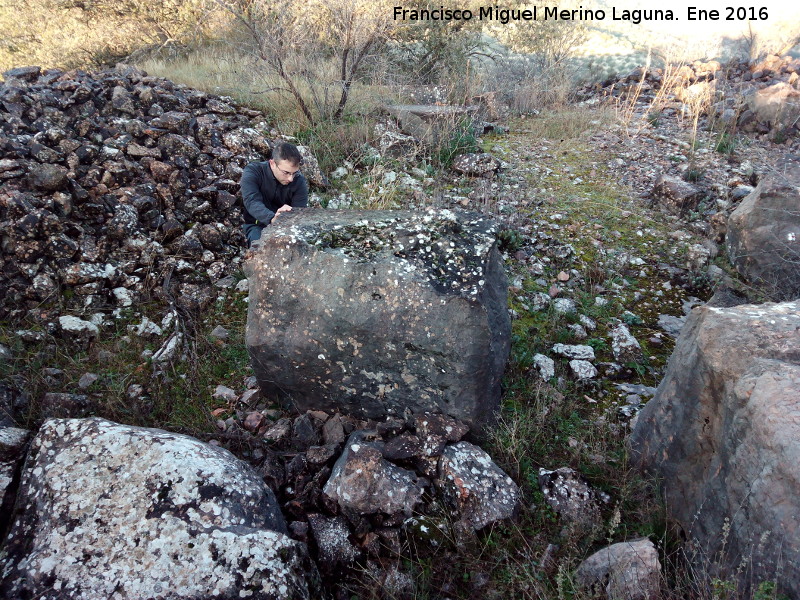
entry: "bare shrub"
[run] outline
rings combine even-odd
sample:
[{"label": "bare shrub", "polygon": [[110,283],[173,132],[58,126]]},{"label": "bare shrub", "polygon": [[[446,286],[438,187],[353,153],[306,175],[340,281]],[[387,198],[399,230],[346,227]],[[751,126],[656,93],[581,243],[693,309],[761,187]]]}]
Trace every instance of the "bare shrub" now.
[{"label": "bare shrub", "polygon": [[[486,53],[486,41],[481,33],[477,19],[471,21],[459,20],[414,20],[400,21],[387,54],[393,71],[402,83],[424,85],[443,83],[452,83],[466,72],[469,60]],[[472,10],[476,12],[481,3],[476,0],[411,0],[402,6],[410,10]]]},{"label": "bare shrub", "polygon": [[[570,99],[575,87],[576,78],[572,76],[573,69],[569,60],[574,55],[576,48],[587,39],[587,30],[580,21],[541,19],[527,22],[523,26],[495,24],[487,30],[506,50],[496,57],[492,77],[497,89],[509,90],[509,103],[518,113],[529,113],[544,107],[564,106]],[[537,10],[537,14],[543,14],[543,6],[538,3],[516,5],[519,10]],[[569,3],[559,8],[578,8],[578,3]]]},{"label": "bare shrub", "polygon": [[313,124],[320,118],[338,120],[342,117],[353,85],[364,70],[367,58],[381,48],[389,35],[391,11],[385,2],[367,2],[363,0],[316,0],[306,5],[303,11],[293,11],[265,0],[217,0],[229,13],[240,27],[239,51],[254,57],[258,71],[280,84],[272,90],[287,93],[294,101],[308,122]]}]

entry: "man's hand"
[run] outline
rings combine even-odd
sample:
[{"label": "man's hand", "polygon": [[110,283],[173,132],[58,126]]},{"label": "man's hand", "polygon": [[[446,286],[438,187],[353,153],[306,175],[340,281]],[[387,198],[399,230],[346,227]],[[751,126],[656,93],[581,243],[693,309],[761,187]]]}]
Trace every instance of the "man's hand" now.
[{"label": "man's hand", "polygon": [[280,214],[284,212],[288,212],[292,210],[291,206],[287,204],[286,204],[282,206],[281,206],[276,212],[271,222],[274,222]]}]

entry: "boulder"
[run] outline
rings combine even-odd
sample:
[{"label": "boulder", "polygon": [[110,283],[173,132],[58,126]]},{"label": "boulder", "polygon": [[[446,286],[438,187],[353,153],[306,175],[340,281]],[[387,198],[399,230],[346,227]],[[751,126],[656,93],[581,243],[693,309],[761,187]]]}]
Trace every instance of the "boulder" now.
[{"label": "boulder", "polygon": [[264,599],[321,597],[316,572],[309,559],[305,545],[288,537],[275,497],[253,470],[224,450],[183,435],[119,425],[102,419],[47,420],[33,441],[23,473],[10,531],[0,559],[4,564],[0,593],[5,598],[111,598],[120,590],[126,597],[178,599],[250,597]]},{"label": "boulder", "polygon": [[496,226],[483,215],[446,210],[408,211],[331,211],[308,209],[293,211],[265,230],[261,244],[245,263],[250,289],[246,341],[261,388],[269,393],[283,392],[299,410],[320,409],[373,419],[428,411],[448,414],[479,430],[490,422],[499,404],[501,379],[510,346],[510,320],[507,308],[507,281],[496,245]]},{"label": "boulder", "polygon": [[772,129],[795,126],[800,118],[800,92],[787,82],[779,82],[765,88],[757,90],[754,94],[750,95],[747,100],[749,108],[759,122],[769,125]]},{"label": "boulder", "polygon": [[748,582],[778,579],[779,591],[795,598],[800,592],[800,453],[797,441],[800,431],[796,396],[800,383],[800,301],[786,303],[727,307],[699,307],[690,314],[677,342],[665,376],[653,399],[641,411],[629,442],[633,461],[662,479],[666,510],[683,528],[699,563],[713,560],[720,568],[719,577],[739,577],[744,590]]},{"label": "boulder", "polygon": [[800,185],[800,161],[785,162],[785,168],[762,179],[754,191],[746,197],[728,219],[726,243],[729,257],[741,275],[763,287],[776,301],[800,298],[800,274],[797,267],[800,260]]},{"label": "boulder", "polygon": [[659,597],[661,574],[661,567],[656,547],[648,538],[634,540],[613,544],[593,554],[581,563],[575,573],[575,581],[580,587],[590,589],[594,596],[603,595],[610,600],[648,600]]},{"label": "boulder", "polygon": [[489,455],[479,447],[464,441],[445,447],[439,465],[437,484],[447,502],[458,512],[462,523],[474,530],[479,530],[497,521],[513,517],[518,509],[521,496],[519,488],[508,475],[494,463]]}]

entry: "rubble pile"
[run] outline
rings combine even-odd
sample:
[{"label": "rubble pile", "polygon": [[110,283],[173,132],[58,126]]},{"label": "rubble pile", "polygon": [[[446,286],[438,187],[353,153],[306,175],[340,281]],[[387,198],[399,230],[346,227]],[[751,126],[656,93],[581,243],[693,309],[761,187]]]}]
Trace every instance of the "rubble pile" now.
[{"label": "rubble pile", "polygon": [[621,78],[613,77],[585,88],[581,92],[584,98],[591,98],[599,93],[616,97],[634,94],[643,101],[653,101],[657,95],[666,93],[667,104],[673,104],[667,109],[682,110],[696,106],[701,108],[727,126],[747,133],[768,134],[773,139],[784,139],[796,135],[800,129],[800,59],[789,56],[770,55],[760,61],[753,62],[746,59],[732,60],[723,64],[715,60],[648,69],[640,66]]},{"label": "rubble pile", "polygon": [[382,572],[395,563],[411,540],[435,544],[470,539],[476,532],[502,520],[516,517],[521,507],[520,489],[479,446],[462,439],[470,433],[467,425],[446,415],[430,413],[368,421],[336,412],[311,410],[292,418],[259,402],[257,395],[246,392],[233,403],[237,408],[229,418],[217,421],[219,432],[209,443],[242,446],[241,457],[252,465],[275,494],[292,538],[308,545],[323,577],[341,578],[343,571],[363,564]]},{"label": "rubble pile", "polygon": [[70,304],[88,311],[130,306],[161,287],[187,308],[201,307],[213,301],[215,289],[236,283],[225,277],[237,268],[244,241],[238,226],[241,218],[236,196],[242,168],[250,161],[263,159],[270,149],[261,112],[238,106],[229,98],[213,96],[128,67],[91,74],[25,67],[6,72],[0,88],[0,214],[2,270],[0,277],[0,317],[18,318],[45,302],[67,297]]}]

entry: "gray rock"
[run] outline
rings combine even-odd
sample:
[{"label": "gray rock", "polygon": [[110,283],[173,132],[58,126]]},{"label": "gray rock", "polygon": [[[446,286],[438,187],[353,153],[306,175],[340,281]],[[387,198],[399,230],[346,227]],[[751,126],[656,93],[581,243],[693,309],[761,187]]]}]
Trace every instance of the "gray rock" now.
[{"label": "gray rock", "polygon": [[238,395],[233,389],[226,386],[220,384],[216,386],[214,391],[212,394],[212,398],[223,400],[230,404],[234,403],[238,399]]},{"label": "gray rock", "polygon": [[[800,366],[800,301],[779,304],[743,305],[728,308],[700,307],[692,312],[676,345],[665,376],[654,398],[643,408],[629,441],[633,460],[662,479],[668,515],[680,523],[696,551],[698,562],[713,556],[721,577],[739,578],[740,590],[745,591],[749,582],[773,580],[779,564],[778,593],[800,594],[800,523],[795,516],[800,512],[800,448],[797,443],[800,425],[795,417]],[[744,559],[747,568],[738,569]]]},{"label": "gray rock", "polygon": [[300,450],[304,450],[311,446],[318,444],[320,438],[319,433],[312,417],[307,413],[294,418],[292,429],[292,443],[295,448]]},{"label": "gray rock", "polygon": [[375,127],[375,132],[378,137],[378,146],[381,156],[402,160],[409,161],[413,160],[422,148],[422,143],[412,136],[396,131],[386,124],[378,123]]},{"label": "gray rock", "polygon": [[494,463],[489,455],[480,448],[466,441],[462,441],[446,447],[439,462],[438,477],[436,483],[447,502],[458,511],[462,523],[477,531],[497,521],[513,517],[518,509],[520,498],[520,490],[513,480]]},{"label": "gray rock", "polygon": [[173,360],[181,349],[183,342],[183,333],[175,333],[168,338],[157,351],[153,354],[152,359],[153,363],[168,363]]},{"label": "gray rock", "polygon": [[114,278],[117,274],[117,270],[112,264],[98,264],[81,262],[69,266],[65,271],[64,282],[70,285],[77,285]]},{"label": "gray rock", "polygon": [[132,115],[135,115],[136,109],[133,98],[129,92],[124,87],[117,85],[119,86],[114,87],[112,91],[111,102],[112,106],[119,111]]},{"label": "gray rock", "polygon": [[686,317],[679,317],[671,315],[658,315],[658,326],[674,339],[678,337],[686,321]]},{"label": "gray rock", "polygon": [[322,430],[322,434],[325,445],[337,445],[342,444],[345,440],[345,435],[343,423],[340,415],[335,415],[324,423]]},{"label": "gray rock", "polygon": [[463,423],[458,422],[448,416],[440,414],[426,413],[415,417],[415,423],[416,433],[422,442],[423,454],[429,457],[435,457],[441,454],[448,442],[458,442],[468,431],[468,427]]},{"label": "gray rock", "polygon": [[561,314],[572,314],[577,312],[577,307],[574,300],[567,298],[557,298],[552,301],[552,306],[556,313]]},{"label": "gray rock", "polygon": [[63,334],[70,339],[77,341],[86,341],[96,338],[99,334],[99,328],[89,321],[86,321],[74,316],[68,315],[59,317],[59,325]]},{"label": "gray rock", "polygon": [[164,334],[161,327],[145,316],[139,324],[135,326],[129,326],[129,330],[136,334],[137,336],[148,337],[158,337]]},{"label": "gray rock", "polygon": [[68,171],[64,166],[49,164],[42,164],[35,167],[29,174],[29,179],[30,183],[35,189],[50,192],[52,192],[63,189],[67,184],[67,175]]},{"label": "gray rock", "polygon": [[129,307],[133,305],[134,299],[134,295],[131,291],[126,288],[122,287],[118,287],[111,290],[114,296],[119,307]]},{"label": "gray rock", "polygon": [[740,184],[735,187],[731,192],[731,196],[733,200],[740,200],[746,197],[753,192],[755,188],[749,185]]},{"label": "gray rock", "polygon": [[162,597],[167,598],[236,597],[245,592],[250,599],[319,598],[320,586],[304,545],[289,538],[274,496],[257,474],[226,451],[185,436],[160,431],[123,426],[99,419],[46,421],[33,442],[20,487],[17,512],[3,550],[4,570],[0,590],[5,597],[71,598],[80,599],[108,597],[121,588],[129,597]]},{"label": "gray rock", "polygon": [[606,596],[609,600],[648,600],[659,597],[661,574],[661,566],[658,556],[658,552],[653,543],[647,538],[634,540],[613,544],[593,554],[581,563],[575,573],[575,581],[581,588],[589,588],[593,593]]},{"label": "gray rock", "polygon": [[264,433],[264,439],[265,439],[273,443],[279,443],[285,441],[291,436],[292,428],[292,420],[287,418],[280,419]]},{"label": "gray rock", "polygon": [[595,378],[599,373],[592,363],[585,360],[577,359],[569,360],[569,365],[572,372],[576,379],[581,380],[586,380]]},{"label": "gray rock", "polygon": [[410,433],[406,432],[389,440],[382,449],[382,455],[389,461],[406,460],[424,455],[423,454],[423,444],[419,437]]},{"label": "gray rock", "polygon": [[654,185],[652,192],[653,197],[660,200],[662,203],[674,212],[684,212],[692,209],[696,207],[703,195],[703,191],[696,186],[679,178],[670,175],[662,174],[657,179]]},{"label": "gray rock", "polygon": [[79,379],[78,383],[78,387],[82,390],[88,389],[95,382],[99,379],[98,375],[94,373],[90,373],[86,372]]},{"label": "gray rock", "polygon": [[589,317],[585,315],[579,315],[579,321],[586,329],[590,331],[594,331],[597,327],[597,325],[595,321]]},{"label": "gray rock", "polygon": [[591,346],[585,345],[571,345],[559,343],[552,346],[552,351],[556,354],[567,358],[585,360],[594,360],[595,358],[594,350]]},{"label": "gray rock", "polygon": [[550,358],[541,354],[534,354],[533,361],[534,366],[538,371],[541,377],[544,381],[548,381],[555,376],[555,362]]},{"label": "gray rock", "polygon": [[747,97],[747,104],[757,120],[768,125],[774,129],[796,125],[800,116],[800,91],[796,90],[788,82],[779,82],[759,90]]},{"label": "gray rock", "polygon": [[583,325],[579,324],[571,324],[567,326],[572,334],[573,338],[580,340],[586,339],[589,335]]},{"label": "gray rock", "polygon": [[301,170],[310,185],[323,188],[329,185],[328,179],[322,171],[316,158],[310,148],[301,145],[297,147],[303,159]]},{"label": "gray rock", "polygon": [[309,209],[294,211],[266,230],[261,244],[244,266],[251,282],[246,340],[260,385],[267,392],[287,392],[298,409],[315,408],[376,419],[405,413],[443,412],[478,428],[490,422],[499,403],[500,382],[510,346],[510,324],[506,298],[507,282],[496,246],[496,226],[481,215],[448,211],[330,211]]},{"label": "gray rock", "polygon": [[469,153],[456,156],[453,161],[452,165],[452,169],[459,173],[474,176],[484,176],[495,173],[500,167],[500,161],[495,157],[488,153]]},{"label": "gray rock", "polygon": [[359,431],[352,434],[348,440],[345,450],[334,466],[331,475],[323,489],[323,493],[344,508],[351,509],[362,515],[383,513],[391,515],[401,513],[406,516],[411,516],[414,507],[420,500],[422,491],[417,482],[417,476],[412,472],[397,466],[384,459],[379,445],[364,440],[364,432]]},{"label": "gray rock", "polygon": [[572,468],[563,467],[552,471],[541,468],[539,472],[539,485],[548,505],[563,518],[570,522],[585,523],[596,521],[600,516],[600,505],[609,501],[608,495],[593,488],[576,472]]},{"label": "gray rock", "polygon": [[216,339],[225,340],[229,339],[230,333],[224,326],[218,325],[211,331],[210,335]]},{"label": "gray rock", "polygon": [[427,145],[433,146],[440,142],[448,140],[455,128],[478,109],[473,106],[464,106],[431,104],[429,105],[394,105],[386,107],[390,114],[397,119],[403,132],[412,136]]},{"label": "gray rock", "polygon": [[550,305],[552,300],[550,296],[543,292],[537,292],[532,295],[531,300],[531,310],[537,311],[546,310]]},{"label": "gray rock", "polygon": [[611,330],[611,345],[615,360],[621,363],[636,362],[642,360],[643,356],[640,344],[632,334],[624,323],[620,323]]},{"label": "gray rock", "polygon": [[20,67],[11,69],[3,72],[3,79],[7,81],[15,79],[27,82],[35,82],[41,74],[41,66],[27,66],[25,67]]},{"label": "gray rock", "polygon": [[800,275],[796,266],[800,260],[800,212],[798,208],[800,201],[800,162],[788,163],[782,172],[768,175],[729,217],[726,241],[728,254],[737,271],[749,280],[758,283],[775,299],[794,299],[800,297]]},{"label": "gray rock", "polygon": [[342,517],[328,517],[316,514],[308,515],[309,525],[318,549],[318,559],[321,570],[329,573],[338,567],[352,565],[361,555],[360,550],[351,543],[349,539],[350,532],[346,520]]}]

